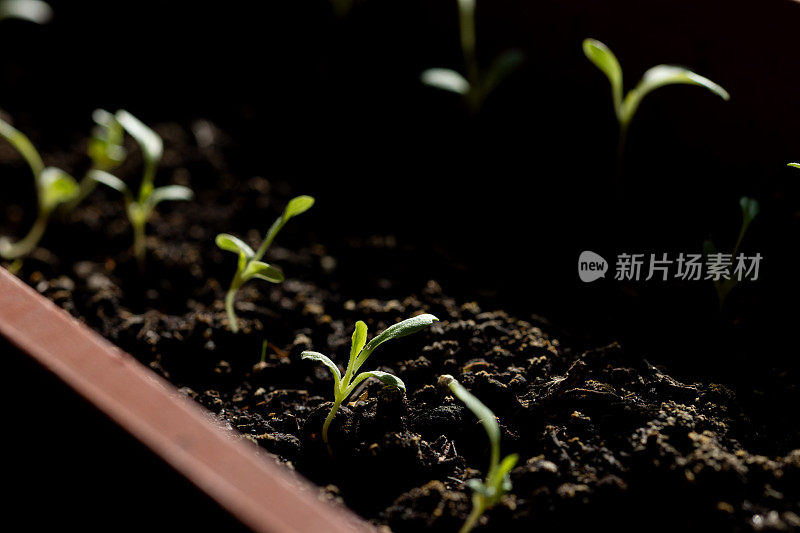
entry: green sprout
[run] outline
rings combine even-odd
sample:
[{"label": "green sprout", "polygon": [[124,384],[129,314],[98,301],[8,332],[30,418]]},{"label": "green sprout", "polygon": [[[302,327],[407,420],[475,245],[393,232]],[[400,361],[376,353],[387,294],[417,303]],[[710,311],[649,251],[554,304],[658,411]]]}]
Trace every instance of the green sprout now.
[{"label": "green sprout", "polygon": [[2,0],[0,3],[0,20],[13,19],[25,20],[39,24],[45,24],[50,21],[53,15],[52,9],[46,2],[39,0]]},{"label": "green sprout", "polygon": [[617,178],[620,179],[622,157],[624,153],[629,126],[643,98],[652,91],[661,87],[674,84],[686,84],[704,87],[727,101],[730,97],[729,93],[718,84],[683,67],[670,65],[657,65],[647,70],[639,81],[635,88],[631,90],[623,97],[623,79],[621,66],[612,51],[603,43],[594,39],[584,39],[583,44],[583,51],[587,58],[608,77],[611,85],[614,108],[619,125],[618,164]]},{"label": "green sprout", "polygon": [[333,452],[328,439],[328,430],[340,406],[353,392],[357,386],[367,378],[374,377],[388,386],[396,387],[405,391],[405,385],[401,379],[389,373],[380,371],[367,371],[356,374],[377,347],[389,340],[403,337],[417,332],[433,324],[439,319],[430,314],[423,314],[400,322],[391,326],[367,343],[367,326],[362,320],[356,323],[352,339],[349,361],[343,377],[338,367],[331,359],[320,353],[312,351],[303,351],[300,358],[323,363],[331,372],[334,378],[334,402],[322,428],[322,438],[332,456]]},{"label": "green sprout", "polygon": [[452,393],[468,407],[481,422],[489,438],[491,446],[491,452],[489,469],[485,480],[471,479],[466,482],[467,486],[473,490],[473,509],[458,533],[468,533],[474,528],[485,511],[495,506],[512,488],[509,474],[518,461],[518,454],[511,454],[500,460],[500,429],[494,414],[489,408],[468,391],[454,378],[450,375],[444,375],[440,377],[439,383],[448,387]]},{"label": "green sprout", "polygon": [[80,193],[67,207],[72,210],[85,199],[94,189],[99,181],[94,178],[94,171],[110,172],[120,166],[124,161],[127,155],[123,143],[125,130],[114,114],[102,109],[97,109],[92,113],[92,118],[95,123],[88,145],[87,152],[92,163],[90,168],[80,183]]},{"label": "green sprout", "polygon": [[[743,240],[752,221],[758,214],[760,209],[760,205],[758,201],[754,199],[746,197],[742,197],[739,202],[742,213],[742,222],[737,240],[731,255],[732,258],[736,258]],[[738,284],[738,279],[731,275],[730,279],[726,279],[714,280],[714,284],[720,304],[721,308],[731,290]],[[706,240],[703,244],[704,251],[706,256],[717,254],[717,248],[711,240]]]},{"label": "green sprout", "polygon": [[787,166],[788,166],[800,169],[800,163],[788,163]]},{"label": "green sprout", "polygon": [[472,112],[477,112],[487,97],[494,91],[497,86],[520,66],[523,61],[523,54],[516,50],[507,51],[496,58],[487,71],[481,69],[477,60],[476,43],[476,0],[458,0],[460,38],[466,73],[466,77],[457,71],[446,68],[433,68],[422,71],[421,80],[424,84],[461,95],[466,99],[468,106]]},{"label": "green sprout", "polygon": [[312,207],[315,201],[311,196],[298,196],[289,202],[281,215],[272,225],[267,232],[266,237],[257,251],[235,236],[225,233],[217,235],[216,244],[220,249],[238,254],[238,262],[237,269],[225,298],[225,306],[232,332],[237,333],[239,329],[238,322],[234,307],[236,294],[243,284],[254,278],[274,283],[280,283],[285,279],[283,273],[278,269],[266,263],[261,261],[277,234],[290,219],[306,211]]},{"label": "green sprout", "polygon": [[0,258],[19,261],[34,250],[43,236],[53,211],[60,205],[72,200],[79,194],[79,186],[75,179],[62,170],[54,167],[46,167],[41,156],[27,136],[22,133],[4,120],[0,119],[0,136],[9,142],[24,158],[33,174],[37,196],[38,210],[37,217],[27,235],[15,243],[5,237],[0,237]]},{"label": "green sprout", "polygon": [[[158,204],[163,201],[187,201],[193,199],[193,192],[186,186],[172,185],[155,188],[154,183],[156,173],[163,151],[163,142],[155,132],[127,111],[121,110],[114,115],[106,112],[96,112],[95,119],[101,127],[105,127],[107,132],[93,138],[90,150],[95,165],[103,165],[90,171],[89,175],[91,179],[118,191],[124,195],[127,214],[132,226],[134,235],[134,254],[141,268],[144,267],[146,248],[146,225]],[[121,147],[115,122],[132,137],[140,147],[144,161],[143,177],[137,195],[121,180],[101,167],[116,166],[125,153],[120,151]]]}]

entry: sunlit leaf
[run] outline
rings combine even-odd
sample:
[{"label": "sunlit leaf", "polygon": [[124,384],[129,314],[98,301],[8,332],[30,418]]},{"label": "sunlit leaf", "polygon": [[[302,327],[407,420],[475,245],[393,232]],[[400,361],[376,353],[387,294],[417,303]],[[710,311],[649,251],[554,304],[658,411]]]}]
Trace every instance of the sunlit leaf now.
[{"label": "sunlit leaf", "polygon": [[148,200],[151,208],[163,201],[190,201],[193,197],[193,191],[187,187],[179,185],[170,185],[157,188],[153,190]]},{"label": "sunlit leaf", "polygon": [[39,176],[45,168],[45,166],[40,155],[28,137],[8,123],[0,118],[0,136],[6,139],[24,158],[28,164],[34,176]]},{"label": "sunlit leaf", "polygon": [[105,171],[99,170],[91,170],[88,175],[93,180],[107,186],[123,194],[129,194],[129,189],[125,183],[115,176]]},{"label": "sunlit leaf", "polygon": [[594,39],[585,39],[583,42],[583,49],[585,56],[606,75],[611,84],[615,108],[618,108],[622,104],[623,84],[622,69],[616,57],[610,49],[603,43]]},{"label": "sunlit leaf", "polygon": [[368,371],[360,373],[353,381],[350,388],[352,389],[361,382],[368,378],[372,377],[378,379],[385,385],[395,387],[405,391],[406,389],[404,382],[398,377],[386,372],[374,370],[376,371]]},{"label": "sunlit leaf", "polygon": [[451,380],[448,385],[453,394],[466,405],[469,410],[478,418],[488,435],[493,448],[499,448],[500,438],[501,437],[498,423],[494,414],[491,410],[467,390],[456,380]]},{"label": "sunlit leaf", "polygon": [[630,122],[642,100],[645,96],[654,90],[667,85],[682,84],[701,86],[718,95],[726,101],[730,99],[729,93],[716,83],[685,68],[671,65],[659,65],[648,69],[636,87],[626,95],[620,111],[620,120],[624,123]]},{"label": "sunlit leaf", "polygon": [[474,492],[488,499],[491,497],[491,493],[490,489],[481,479],[477,478],[473,478],[466,481],[465,485]]},{"label": "sunlit leaf", "polygon": [[502,496],[508,492],[511,488],[511,482],[509,476],[510,472],[518,462],[519,456],[516,454],[511,454],[504,458],[493,473],[492,478],[489,482],[495,489],[494,491],[492,504],[496,504]]},{"label": "sunlit leaf", "polygon": [[119,110],[116,114],[116,119],[120,123],[127,133],[133,137],[139,145],[147,162],[153,165],[157,163],[161,158],[163,153],[163,144],[162,140],[158,134],[130,113],[124,110]]},{"label": "sunlit leaf", "polygon": [[303,195],[294,198],[289,202],[284,210],[282,217],[284,223],[293,217],[303,213],[309,209],[315,204],[315,200],[312,196]]},{"label": "sunlit leaf", "polygon": [[391,326],[382,332],[370,341],[364,350],[373,351],[381,344],[389,340],[403,337],[419,331],[431,325],[440,319],[431,314],[422,314],[402,321]]},{"label": "sunlit leaf", "polygon": [[223,250],[239,254],[239,253],[243,254],[247,259],[252,258],[255,254],[254,250],[248,245],[240,239],[230,234],[223,233],[216,236],[215,242],[218,247]]},{"label": "sunlit leaf", "polygon": [[64,171],[54,167],[46,167],[39,176],[39,181],[40,191],[42,195],[40,200],[45,211],[49,211],[60,204],[74,199],[79,193],[80,188],[76,180]]},{"label": "sunlit leaf", "polygon": [[351,344],[351,359],[356,358],[365,346],[368,330],[367,325],[362,321],[357,321],[352,337]]},{"label": "sunlit leaf", "polygon": [[470,89],[470,83],[459,73],[451,69],[439,68],[426,69],[422,74],[420,78],[423,83],[432,87],[456,93],[462,95],[466,95]]},{"label": "sunlit leaf", "polygon": [[305,351],[301,353],[301,358],[304,359],[316,361],[322,363],[329,368],[336,378],[337,383],[341,380],[342,376],[340,371],[336,364],[329,358],[323,354],[318,352],[310,351]]},{"label": "sunlit leaf", "polygon": [[248,280],[252,278],[256,278],[273,283],[279,283],[283,282],[285,278],[283,273],[278,269],[264,262],[253,260],[248,263],[242,277],[244,280]]},{"label": "sunlit leaf", "polygon": [[102,109],[97,109],[93,112],[92,117],[96,124],[89,142],[88,153],[94,164],[95,168],[102,170],[110,170],[120,165],[126,157],[126,151],[122,145],[124,133],[123,128],[114,115]]},{"label": "sunlit leaf", "polygon": [[44,24],[48,22],[52,19],[53,13],[52,9],[46,2],[39,0],[2,0],[0,3],[0,20],[11,18],[25,20],[39,24]]},{"label": "sunlit leaf", "polygon": [[407,319],[391,326],[372,339],[364,348],[361,352],[356,361],[355,370],[357,371],[376,348],[386,341],[406,336],[419,331],[429,326],[438,321],[438,318],[430,314],[425,314]]}]

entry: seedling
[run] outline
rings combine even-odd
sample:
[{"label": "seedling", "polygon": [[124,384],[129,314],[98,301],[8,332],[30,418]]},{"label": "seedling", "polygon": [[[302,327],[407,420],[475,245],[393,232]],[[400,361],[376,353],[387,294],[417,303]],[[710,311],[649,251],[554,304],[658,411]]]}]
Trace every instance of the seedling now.
[{"label": "seedling", "polygon": [[266,263],[261,260],[278,233],[291,218],[303,213],[312,207],[315,201],[311,196],[298,196],[288,203],[283,213],[272,225],[267,232],[266,237],[256,252],[248,245],[238,238],[229,234],[219,234],[216,238],[216,245],[223,250],[239,254],[237,269],[225,298],[225,306],[231,329],[235,333],[239,331],[238,321],[234,307],[236,294],[243,284],[254,278],[274,283],[280,283],[285,279],[283,273],[278,269]]},{"label": "seedling", "polygon": [[603,43],[594,39],[584,39],[583,44],[583,51],[587,58],[608,77],[611,85],[613,105],[619,126],[618,163],[618,180],[620,175],[622,157],[624,153],[628,129],[631,122],[643,98],[655,89],[668,85],[679,84],[686,84],[704,87],[727,101],[730,97],[729,93],[719,85],[708,79],[680,66],[664,65],[657,65],[646,71],[636,86],[623,97],[623,79],[621,66],[612,51]]},{"label": "seedling", "polygon": [[[742,212],[742,222],[739,234],[731,256],[735,260],[739,251],[742,242],[752,221],[758,214],[760,209],[760,205],[758,201],[754,199],[746,197],[742,197],[739,202]],[[737,285],[739,281],[737,277],[731,276],[730,279],[713,280],[721,307],[723,306],[726,299],[731,290]],[[706,257],[717,253],[717,248],[711,240],[706,240],[703,246]]]},{"label": "seedling", "polygon": [[51,8],[46,2],[39,0],[2,0],[0,3],[0,20],[10,19],[12,18],[29,21],[39,24],[45,24],[51,20],[53,13]]},{"label": "seedling", "polygon": [[262,347],[260,361],[261,363],[265,363],[267,354],[268,342],[265,338],[262,342]]},{"label": "seedling", "polygon": [[0,118],[0,136],[8,141],[23,157],[33,173],[37,195],[38,213],[33,225],[26,236],[17,242],[12,242],[6,237],[0,238],[0,256],[6,259],[18,260],[30,254],[36,247],[44,234],[49,220],[56,207],[75,198],[78,194],[79,187],[75,179],[62,170],[54,167],[45,167],[41,156],[32,143],[25,135],[5,121]]},{"label": "seedling", "polygon": [[800,163],[788,163],[788,166],[800,169]]},{"label": "seedling", "polygon": [[509,492],[512,487],[509,474],[518,461],[518,454],[511,454],[500,460],[500,430],[494,413],[450,375],[442,375],[439,382],[449,387],[452,393],[470,409],[480,421],[488,435],[491,446],[491,452],[489,469],[485,480],[473,479],[466,482],[467,486],[473,490],[473,509],[458,533],[468,533],[474,528],[485,511],[495,506],[505,494]]},{"label": "seedling", "polygon": [[356,374],[377,347],[389,340],[403,337],[417,332],[433,324],[439,319],[430,314],[423,314],[400,322],[391,326],[367,343],[367,325],[362,321],[357,321],[352,338],[350,355],[344,377],[335,363],[328,357],[320,353],[312,351],[303,351],[300,358],[321,362],[330,370],[334,378],[334,402],[322,428],[322,438],[332,456],[333,452],[328,439],[328,430],[340,406],[352,393],[359,384],[369,377],[376,378],[388,386],[400,388],[405,392],[405,385],[401,379],[389,373],[375,370],[363,372]]},{"label": "seedling", "polygon": [[472,112],[477,112],[487,97],[494,91],[496,87],[522,64],[523,56],[521,52],[514,50],[505,52],[496,58],[488,70],[482,70],[477,62],[476,43],[476,0],[458,0],[460,38],[466,71],[466,77],[453,69],[441,68],[426,69],[421,75],[421,80],[424,84],[461,95],[466,99],[468,106]]},{"label": "seedling", "polygon": [[84,200],[94,189],[98,182],[94,177],[94,171],[110,172],[123,163],[127,154],[123,146],[124,130],[121,124],[113,114],[100,108],[92,113],[92,118],[95,123],[88,146],[87,152],[92,162],[90,169],[80,183],[80,194],[67,207],[71,210]]},{"label": "seedling", "polygon": [[[193,199],[193,193],[188,187],[177,185],[164,186],[156,188],[154,184],[155,175],[163,152],[163,142],[155,132],[127,111],[121,110],[114,115],[102,111],[96,114],[95,119],[102,126],[107,127],[107,132],[93,139],[94,149],[90,145],[90,154],[95,165],[101,165],[88,173],[91,179],[117,190],[124,195],[127,213],[133,229],[134,237],[134,254],[141,268],[144,268],[146,249],[146,225],[158,204],[163,201],[187,201]],[[124,153],[119,151],[121,141],[118,137],[118,126],[131,135],[140,147],[144,161],[143,177],[137,195],[121,180],[102,168],[117,165]]]}]

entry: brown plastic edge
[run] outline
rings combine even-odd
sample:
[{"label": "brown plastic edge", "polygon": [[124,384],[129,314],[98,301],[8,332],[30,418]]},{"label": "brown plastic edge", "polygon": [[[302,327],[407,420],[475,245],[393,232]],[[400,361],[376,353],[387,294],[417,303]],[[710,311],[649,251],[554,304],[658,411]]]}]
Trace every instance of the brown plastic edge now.
[{"label": "brown plastic edge", "polygon": [[61,309],[4,269],[0,267],[0,334],[46,368],[216,501],[236,518],[258,533],[362,533],[375,532],[374,528],[350,512],[320,499],[318,489],[299,476],[259,455],[257,447],[215,423],[212,415],[184,396],[172,385]]}]

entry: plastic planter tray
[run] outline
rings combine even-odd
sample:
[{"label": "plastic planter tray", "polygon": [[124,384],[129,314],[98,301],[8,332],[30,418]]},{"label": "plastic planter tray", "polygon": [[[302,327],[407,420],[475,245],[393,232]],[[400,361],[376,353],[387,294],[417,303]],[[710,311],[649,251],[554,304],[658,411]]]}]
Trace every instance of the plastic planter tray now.
[{"label": "plastic planter tray", "polygon": [[102,414],[163,460],[227,511],[237,521],[256,532],[283,533],[309,532],[350,533],[375,532],[374,528],[351,513],[318,498],[319,491],[304,479],[259,455],[258,448],[215,424],[213,417],[156,374],[72,317],[5,270],[0,267],[0,335],[55,376]]}]

